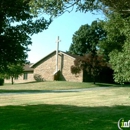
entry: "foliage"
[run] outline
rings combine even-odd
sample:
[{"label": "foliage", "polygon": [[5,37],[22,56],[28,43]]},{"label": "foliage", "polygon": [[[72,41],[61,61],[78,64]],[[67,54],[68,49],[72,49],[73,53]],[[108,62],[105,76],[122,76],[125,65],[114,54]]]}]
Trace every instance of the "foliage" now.
[{"label": "foliage", "polygon": [[38,14],[36,13],[42,12],[40,13],[45,13],[55,17],[59,16],[66,12],[69,12],[70,13],[75,7],[76,11],[85,11],[83,12],[91,11],[95,9],[97,9],[97,7],[98,1],[96,0],[82,0],[84,1],[80,0],[46,0],[42,1],[40,0],[34,1],[36,0],[30,0],[30,5],[33,13]]},{"label": "foliage", "polygon": [[78,66],[72,65],[71,68],[71,73],[73,74],[77,74],[81,72],[81,68]]},{"label": "foliage", "polygon": [[101,52],[108,58],[106,59],[110,59],[108,57],[109,53],[115,49],[119,50],[120,51],[122,50],[122,46],[123,46],[127,37],[123,31],[124,27],[125,29],[125,25],[124,23],[125,19],[122,19],[120,15],[116,13],[112,13],[114,14],[110,14],[107,19],[106,21],[102,22],[102,25],[107,34],[106,36],[106,40],[105,38],[101,43],[100,41],[99,49],[100,47],[100,52]]},{"label": "foliage", "polygon": [[11,81],[13,85],[14,82],[13,81],[14,77],[17,77],[23,73],[23,66],[19,64],[15,65],[17,64],[11,64],[7,66],[7,70],[3,73],[3,78],[6,78],[11,77]]},{"label": "foliage", "polygon": [[28,45],[32,44],[30,36],[34,34],[42,31],[47,28],[50,23],[51,22],[46,20],[43,18],[37,18],[30,12],[30,8],[27,1],[21,0],[17,0],[13,1],[9,0],[1,0],[0,5],[0,16],[1,20],[0,21],[0,53],[0,71],[5,71],[8,64],[26,63],[27,53],[29,50]]},{"label": "foliage", "polygon": [[74,65],[72,67],[71,65],[71,70],[72,74],[75,74],[81,71],[78,70],[86,70],[88,74],[90,74],[92,77],[95,85],[95,79],[98,74],[99,76],[99,73],[105,65],[106,67],[107,65],[107,64],[104,59],[103,56],[99,55],[95,55],[91,53],[87,54],[78,58],[74,61]]},{"label": "foliage", "polygon": [[130,56],[130,49],[129,51],[130,46],[129,42],[126,42],[123,47],[123,48],[122,52],[120,52],[116,50],[115,50],[110,53],[110,58],[111,56],[110,60],[110,64],[111,64],[114,71],[114,78],[115,82],[120,83],[121,83],[121,84],[126,82],[130,82],[130,68],[129,70],[130,66],[130,59],[129,54]]},{"label": "foliage", "polygon": [[79,30],[74,33],[72,40],[73,43],[71,45],[69,51],[69,53],[73,54],[82,55],[89,53],[96,53],[99,42],[103,41],[106,37],[106,33],[102,28],[100,23],[96,21],[93,21],[91,25],[85,24],[87,25],[82,25],[79,29]]},{"label": "foliage", "polygon": [[126,17],[130,16],[130,1],[128,0],[117,0],[119,1],[113,0],[46,0],[42,1],[40,0],[34,1],[36,0],[30,0],[30,5],[33,13],[38,14],[36,13],[42,12],[40,13],[45,13],[55,17],[58,16],[59,16],[66,12],[70,12],[69,13],[74,9],[77,11],[79,11],[86,12],[95,10],[104,12],[104,14],[109,14],[107,13],[115,12],[119,13],[122,17]]},{"label": "foliage", "polygon": [[0,85],[1,87],[4,83],[4,79],[2,78],[0,78]]},{"label": "foliage", "polygon": [[124,18],[119,14],[118,13],[114,13],[110,15],[108,16],[110,16],[108,20],[104,25],[104,27],[107,33],[107,37],[106,41],[102,42],[101,47],[100,45],[101,52],[102,50],[104,54],[109,55],[110,63],[112,66],[113,71],[114,69],[114,78],[115,82],[122,83],[126,82],[130,82],[129,77],[129,73],[130,73],[129,69],[128,69],[130,65],[129,62],[129,58],[126,56],[129,56],[129,45],[130,37],[129,39],[130,31],[130,27],[129,29],[130,23],[130,17]]},{"label": "foliage", "polygon": [[102,4],[101,9],[106,13],[110,12],[109,13],[112,11],[112,12],[116,12],[120,14],[123,18],[126,17],[130,16],[130,1],[128,0],[117,0],[119,1],[113,0],[98,0],[102,2]]},{"label": "foliage", "polygon": [[39,82],[43,81],[43,79],[41,75],[37,74],[36,75],[35,73],[34,78],[37,82]]}]

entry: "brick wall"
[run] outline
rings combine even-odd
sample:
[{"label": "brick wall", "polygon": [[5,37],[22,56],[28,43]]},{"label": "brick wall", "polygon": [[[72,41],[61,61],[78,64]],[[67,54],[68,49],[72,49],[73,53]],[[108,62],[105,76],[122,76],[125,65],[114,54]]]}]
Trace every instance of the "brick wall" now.
[{"label": "brick wall", "polygon": [[[70,66],[74,64],[73,63],[74,59],[71,57],[65,54],[61,54],[63,53],[59,54],[58,59],[58,69],[59,69],[61,73],[60,74],[60,78],[59,80],[71,81],[82,82],[82,72],[78,75],[76,76],[72,74],[71,75]],[[47,57],[38,63],[38,64],[34,69],[34,74],[38,74],[42,76],[43,79],[49,81],[53,81],[54,77],[53,75],[56,70],[56,54],[54,53],[50,55],[48,56],[50,57]]]},{"label": "brick wall", "polygon": [[82,72],[76,75],[72,74],[70,68],[74,63],[74,58],[71,57],[65,54],[62,54],[61,57],[61,70],[60,68],[61,72],[61,77],[59,77],[63,80],[64,79],[67,81],[82,82],[83,80],[83,73]]},{"label": "brick wall", "polygon": [[[17,78],[19,79],[15,79],[14,77],[14,83],[23,83],[35,81],[34,79],[34,75],[33,72],[26,72],[27,74],[27,79],[23,79],[23,73],[22,75]],[[11,78],[9,79],[5,79],[4,82],[7,83],[11,83]]]},{"label": "brick wall", "polygon": [[[34,74],[38,74],[41,75],[44,80],[52,81],[53,79],[53,75],[56,70],[56,58],[55,54],[52,54],[48,57],[47,57],[36,66],[36,68],[34,68]],[[58,58],[59,60],[61,59],[59,58]]]}]

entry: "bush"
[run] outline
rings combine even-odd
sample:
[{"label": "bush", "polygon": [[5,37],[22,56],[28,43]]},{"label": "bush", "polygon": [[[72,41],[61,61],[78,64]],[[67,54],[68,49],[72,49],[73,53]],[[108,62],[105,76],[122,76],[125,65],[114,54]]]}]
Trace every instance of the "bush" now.
[{"label": "bush", "polygon": [[38,74],[36,74],[35,73],[34,78],[37,82],[42,82],[43,80],[42,76]]},{"label": "bush", "polygon": [[0,78],[0,85],[1,87],[4,83],[4,79]]}]

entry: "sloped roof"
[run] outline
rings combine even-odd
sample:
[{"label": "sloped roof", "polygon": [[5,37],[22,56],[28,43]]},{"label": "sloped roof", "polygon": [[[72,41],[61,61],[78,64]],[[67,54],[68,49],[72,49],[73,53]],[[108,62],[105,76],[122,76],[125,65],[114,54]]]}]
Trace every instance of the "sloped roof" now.
[{"label": "sloped roof", "polygon": [[[34,68],[36,67],[34,66],[36,66],[46,59],[47,58],[52,55],[56,53],[56,50],[54,50],[54,51],[50,53],[38,61],[29,67]],[[78,57],[77,55],[72,55],[62,51],[59,51],[59,54],[63,54],[68,56],[74,59]]]},{"label": "sloped roof", "polygon": [[65,53],[67,52],[60,51],[60,52],[65,54],[73,58],[74,58],[74,59],[79,57],[79,55],[71,54]]},{"label": "sloped roof", "polygon": [[28,64],[25,64],[23,68],[24,70],[25,71],[33,71],[35,69],[31,68],[32,63]]}]

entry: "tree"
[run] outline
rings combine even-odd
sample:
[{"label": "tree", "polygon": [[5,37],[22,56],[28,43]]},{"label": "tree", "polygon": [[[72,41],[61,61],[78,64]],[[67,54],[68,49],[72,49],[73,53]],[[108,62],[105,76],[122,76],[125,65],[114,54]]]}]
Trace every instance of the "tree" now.
[{"label": "tree", "polygon": [[108,61],[109,59],[109,53],[116,49],[119,51],[121,51],[126,39],[127,39],[127,37],[124,32],[125,25],[124,23],[125,19],[124,19],[119,15],[121,14],[115,13],[111,13],[113,14],[109,14],[107,20],[105,21],[101,21],[102,27],[106,32],[107,33],[106,38],[107,39],[103,39],[102,43],[101,41],[99,45],[100,53],[101,53],[105,56]]},{"label": "tree", "polygon": [[116,12],[120,14],[124,17],[130,16],[130,1],[128,0],[117,0],[119,1],[113,0],[46,0],[42,1],[40,0],[34,1],[36,0],[30,0],[30,4],[33,12],[37,13],[41,12],[42,13],[46,13],[50,15],[55,17],[58,16],[62,15],[63,13],[68,12],[70,13],[73,9],[76,9],[76,11],[80,11],[84,12],[96,10],[99,11],[101,10],[102,11],[106,14],[107,13]]},{"label": "tree", "polygon": [[1,79],[10,78],[11,76],[11,83],[14,84],[14,78],[18,78],[21,74],[22,76],[23,70],[23,65],[19,64],[11,64],[7,65],[6,71],[5,69],[4,71],[0,73],[0,77]]},{"label": "tree", "polygon": [[26,62],[27,54],[27,53],[29,50],[28,45],[32,44],[30,36],[34,34],[42,31],[47,28],[50,23],[50,21],[48,21],[43,18],[38,18],[30,12],[30,8],[28,4],[29,2],[30,1],[21,0],[17,0],[13,1],[9,0],[1,0],[0,5],[0,19],[1,17],[0,24],[0,67],[0,72],[5,71],[7,67],[8,64],[22,64]]},{"label": "tree", "polygon": [[129,57],[130,53],[129,48],[130,48],[129,44],[130,38],[129,39],[130,30],[129,25],[130,27],[130,16],[126,18],[122,18],[121,16],[120,21],[121,21],[123,22],[118,22],[118,24],[121,23],[120,28],[119,27],[120,33],[121,33],[125,36],[125,40],[122,46],[122,50],[121,51],[119,50],[114,50],[109,54],[110,58],[110,62],[114,71],[114,78],[115,82],[121,83],[121,84],[126,82],[130,82],[130,69],[129,71],[130,65],[130,59]]},{"label": "tree", "polygon": [[7,66],[7,70],[3,73],[3,78],[6,78],[11,77],[11,81],[13,85],[14,84],[14,80],[12,79],[17,78],[23,73],[23,66],[22,66],[19,64],[15,65],[17,64],[12,64]]},{"label": "tree", "polygon": [[30,0],[30,5],[33,13],[35,14],[39,13],[39,12],[48,14],[52,16],[52,17],[56,17],[61,15],[66,12],[70,12],[69,13],[75,8],[77,12],[78,11],[85,11],[83,12],[91,11],[98,8],[98,0],[42,0],[44,1],[39,0],[35,1],[36,0]]},{"label": "tree", "polygon": [[126,18],[122,18],[122,16],[118,13],[114,13],[110,14],[108,18],[109,18],[104,24],[104,29],[105,29],[107,33],[107,37],[106,41],[102,42],[102,44],[100,44],[100,50],[104,52],[103,53],[109,56],[109,61],[111,65],[113,70],[114,70],[114,78],[115,82],[122,83],[126,82],[130,82],[129,75],[130,72],[128,68],[130,67],[129,61],[130,59],[128,57],[130,53],[129,52],[129,43],[130,39],[129,37],[130,27],[129,29],[130,23],[130,16]]},{"label": "tree", "polygon": [[83,56],[78,57],[74,62],[74,65],[71,66],[71,73],[74,74],[80,73],[81,70],[84,70],[82,71],[86,70],[88,74],[90,74],[92,76],[94,84],[95,84],[96,80],[96,76],[98,76],[100,72],[103,68],[103,67],[107,66],[107,64],[104,59],[103,56],[99,55],[93,55],[92,53],[88,53],[90,54],[87,54]]},{"label": "tree", "polygon": [[114,12],[118,13],[124,18],[128,17],[129,15],[130,17],[130,1],[128,0],[117,0],[119,1],[113,0],[98,0],[102,3],[101,6],[102,4],[101,8],[105,13],[109,13],[107,12],[111,13],[111,11]]},{"label": "tree", "polygon": [[126,82],[130,82],[130,68],[129,70],[130,66],[130,56],[129,58],[130,52],[130,48],[129,50],[130,46],[129,41],[126,41],[124,45],[123,46],[123,50],[120,52],[117,50],[112,51],[109,55],[110,57],[110,61],[109,61],[111,65],[113,70],[114,70],[114,78],[115,82],[122,84]]},{"label": "tree", "polygon": [[69,53],[73,54],[82,55],[86,54],[91,52],[91,53],[95,54],[97,51],[98,46],[99,42],[103,41],[106,37],[106,32],[102,29],[101,24],[96,21],[93,21],[91,25],[85,24],[87,25],[82,25],[79,29],[79,30],[75,32],[72,39],[73,43],[71,45],[69,49]]}]

